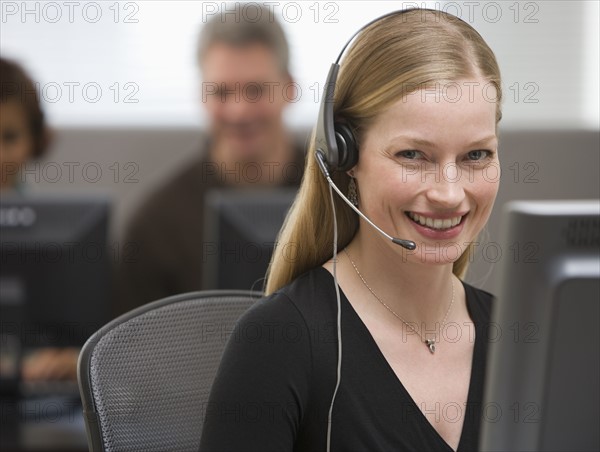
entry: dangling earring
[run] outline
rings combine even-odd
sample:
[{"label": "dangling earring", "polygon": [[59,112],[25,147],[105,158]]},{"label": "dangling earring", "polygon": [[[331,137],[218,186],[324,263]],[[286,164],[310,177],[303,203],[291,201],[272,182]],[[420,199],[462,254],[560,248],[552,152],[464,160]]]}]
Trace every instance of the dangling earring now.
[{"label": "dangling earring", "polygon": [[348,187],[348,198],[353,205],[357,207],[358,207],[358,195],[356,182],[354,177],[351,177],[350,180]]}]

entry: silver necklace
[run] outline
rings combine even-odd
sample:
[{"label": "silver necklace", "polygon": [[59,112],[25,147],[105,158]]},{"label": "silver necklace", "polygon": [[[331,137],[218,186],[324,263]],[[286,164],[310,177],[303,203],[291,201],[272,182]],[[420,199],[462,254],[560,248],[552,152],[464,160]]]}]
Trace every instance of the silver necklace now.
[{"label": "silver necklace", "polygon": [[[409,323],[407,322],[395,312],[372,290],[358,269],[346,248],[344,250],[356,272],[365,286],[377,300],[395,316],[420,337],[424,344],[428,347],[430,352],[434,354],[436,349],[435,345],[437,341],[434,339],[425,339],[422,334]],[[453,305],[455,297],[454,282],[452,278],[452,298],[441,325],[440,330],[441,331],[445,325],[450,311]]]}]

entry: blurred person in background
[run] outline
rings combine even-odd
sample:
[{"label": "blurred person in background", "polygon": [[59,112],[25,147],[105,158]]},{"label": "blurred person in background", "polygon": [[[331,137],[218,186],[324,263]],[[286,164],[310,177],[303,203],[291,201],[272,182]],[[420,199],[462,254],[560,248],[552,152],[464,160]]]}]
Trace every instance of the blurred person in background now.
[{"label": "blurred person in background", "polygon": [[50,132],[46,126],[37,91],[34,83],[21,67],[17,64],[4,58],[0,58],[0,160],[1,172],[0,189],[3,193],[7,190],[23,191],[24,185],[20,175],[20,170],[30,159],[41,158],[47,151],[50,140]]},{"label": "blurred person in background", "polygon": [[[213,17],[201,30],[198,52],[198,61],[202,74],[202,103],[208,115],[207,138],[199,151],[197,160],[187,165],[169,181],[150,196],[133,218],[126,230],[124,243],[135,245],[135,254],[131,262],[120,263],[117,276],[120,295],[114,311],[116,315],[146,303],[171,295],[202,289],[204,197],[208,189],[219,187],[266,187],[299,186],[304,166],[304,140],[293,138],[284,126],[283,111],[297,95],[289,69],[289,50],[284,31],[267,9],[258,4],[246,8],[237,3],[235,9]],[[244,165],[252,165],[261,171],[252,171],[252,180],[245,176]]]},{"label": "blurred person in background", "polygon": [[[47,152],[51,139],[51,132],[47,126],[35,83],[17,63],[0,57],[0,165],[1,169],[0,198],[8,193],[26,194],[27,187],[21,176],[21,170],[30,160],[42,158]],[[43,347],[28,352],[22,361],[21,378],[27,381],[67,379],[77,380],[76,365],[79,352],[78,347]]]}]

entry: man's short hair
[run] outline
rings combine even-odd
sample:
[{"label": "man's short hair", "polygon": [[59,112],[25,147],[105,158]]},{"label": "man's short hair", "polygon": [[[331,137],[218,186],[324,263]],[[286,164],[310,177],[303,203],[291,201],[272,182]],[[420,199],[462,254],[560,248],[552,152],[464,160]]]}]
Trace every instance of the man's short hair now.
[{"label": "man's short hair", "polygon": [[274,53],[280,70],[285,75],[289,75],[289,47],[284,31],[272,12],[258,3],[251,3],[243,4],[236,2],[234,8],[224,10],[210,19],[201,30],[198,51],[198,57],[201,64],[209,48],[216,43],[223,43],[234,46],[244,46],[256,43],[262,44]]}]

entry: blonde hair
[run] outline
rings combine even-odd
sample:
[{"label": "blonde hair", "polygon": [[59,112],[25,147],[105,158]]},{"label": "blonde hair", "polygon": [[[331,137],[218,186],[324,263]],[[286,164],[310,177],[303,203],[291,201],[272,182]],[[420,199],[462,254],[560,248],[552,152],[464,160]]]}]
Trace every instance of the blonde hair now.
[{"label": "blonde hair", "polygon": [[[399,99],[417,90],[430,87],[441,81],[454,81],[469,77],[481,77],[496,88],[496,125],[501,118],[501,89],[500,72],[495,56],[478,32],[461,19],[440,11],[415,9],[386,17],[371,25],[359,34],[343,61],[335,88],[334,111],[335,119],[347,122],[351,127],[359,144],[362,135],[377,115]],[[267,274],[265,293],[269,294],[288,284],[304,272],[321,265],[332,257],[333,216],[327,181],[320,172],[315,159],[314,133],[306,157],[306,167],[301,186],[280,233]],[[359,223],[358,215],[338,197],[334,196],[338,227],[338,248],[343,248],[351,241],[357,231]],[[453,273],[460,278],[464,277],[472,251],[471,244],[453,264]],[[332,173],[332,180],[345,193],[350,179],[346,172]]]}]

